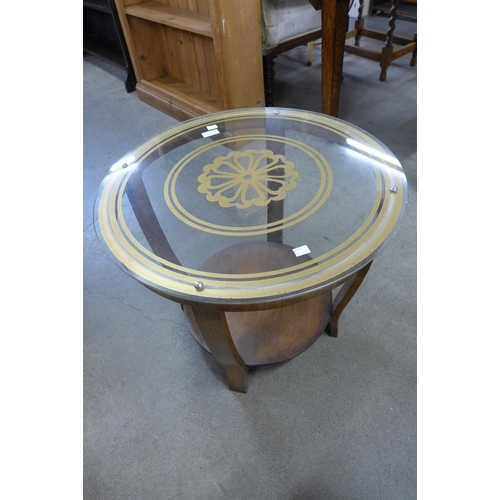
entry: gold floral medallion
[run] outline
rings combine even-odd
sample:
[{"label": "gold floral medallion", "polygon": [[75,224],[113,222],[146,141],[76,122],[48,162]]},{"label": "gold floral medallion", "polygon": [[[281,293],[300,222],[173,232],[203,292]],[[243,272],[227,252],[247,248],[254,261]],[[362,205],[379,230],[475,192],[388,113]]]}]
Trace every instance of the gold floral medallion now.
[{"label": "gold floral medallion", "polygon": [[232,152],[226,156],[217,158],[212,164],[206,165],[203,169],[203,174],[198,177],[199,184],[198,191],[206,195],[207,201],[218,202],[220,206],[225,208],[234,207],[242,209],[248,208],[253,205],[264,206],[273,201],[278,201],[284,199],[289,191],[295,188],[298,175],[291,161],[286,160],[285,156],[274,153],[270,150],[248,150],[241,152]]}]

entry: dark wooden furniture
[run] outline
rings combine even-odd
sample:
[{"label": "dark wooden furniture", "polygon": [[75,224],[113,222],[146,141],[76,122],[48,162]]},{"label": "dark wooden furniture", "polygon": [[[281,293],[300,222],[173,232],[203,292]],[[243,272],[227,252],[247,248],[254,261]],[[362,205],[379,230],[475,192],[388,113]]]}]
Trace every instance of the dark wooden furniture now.
[{"label": "dark wooden furniture", "polygon": [[[390,10],[389,27],[386,33],[375,30],[364,29],[364,20],[362,16],[364,0],[360,0],[359,8],[358,10],[359,14],[355,22],[354,29],[347,32],[346,39],[355,38],[354,45],[345,44],[345,52],[379,62],[381,68],[380,81],[385,81],[387,73],[387,69],[394,60],[412,52],[412,57],[410,61],[410,66],[415,66],[417,59],[417,33],[415,33],[412,39],[407,38],[394,35],[398,10],[400,4],[399,0],[391,0],[392,7]],[[385,42],[380,51],[360,47],[361,37],[365,37]],[[395,49],[395,45],[400,46]]]},{"label": "dark wooden furniture", "polygon": [[289,41],[276,47],[274,51],[263,57],[264,75],[266,102],[266,106],[272,106],[274,102],[273,96],[274,68],[274,59],[277,55],[297,46],[322,38],[322,82],[321,86],[322,100],[322,112],[332,116],[338,116],[342,76],[345,43],[348,30],[350,0],[308,0],[312,7],[316,10],[321,10],[321,28],[317,31]]},{"label": "dark wooden furniture", "polygon": [[259,0],[261,5],[262,41],[262,47],[265,95],[266,106],[274,106],[274,92],[275,58],[279,55],[294,48],[321,38],[321,14],[312,8],[308,0]]},{"label": "dark wooden furniture", "polygon": [[274,104],[273,92],[275,71],[274,70],[274,58],[278,55],[297,46],[322,38],[322,82],[321,86],[322,100],[322,112],[332,116],[338,116],[340,97],[345,42],[348,29],[350,0],[308,0],[312,7],[316,10],[321,10],[321,28],[315,32],[306,35],[286,42],[276,47],[274,51],[263,57],[265,91],[266,99],[266,107]]},{"label": "dark wooden furniture", "polygon": [[267,54],[263,56],[264,86],[265,90],[265,100],[266,106],[271,107],[274,105],[274,93],[275,59],[278,55],[301,45],[305,45],[316,40],[321,37],[321,28],[318,31],[293,39],[279,45]]},{"label": "dark wooden furniture", "polygon": [[[358,34],[348,31],[350,0],[309,0],[313,8],[322,10],[322,112],[332,116],[338,116],[344,54],[345,51],[380,61],[382,67],[381,80],[385,78],[387,68],[391,61],[409,52],[414,52],[410,64],[416,64],[416,36],[411,40],[393,36],[394,26],[397,10],[393,14],[389,22],[389,30],[385,35],[366,30],[361,25],[359,35],[385,40],[385,45],[380,54],[367,51],[358,47],[351,48],[346,45],[346,39]],[[403,49],[394,50],[392,43],[404,43]],[[393,0],[393,4],[399,4],[398,0]],[[361,14],[363,0],[361,0],[360,12]]]},{"label": "dark wooden furniture", "polygon": [[322,43],[322,83],[321,87],[322,99],[322,113],[329,115],[338,117],[343,65],[346,36],[348,29],[350,0],[308,0],[316,10],[321,10],[322,27],[321,31]]},{"label": "dark wooden furniture", "polygon": [[322,16],[322,112],[332,116],[338,116],[345,44],[348,27],[349,18],[348,16],[350,0],[309,0],[315,9],[321,8]]},{"label": "dark wooden furniture", "polygon": [[130,93],[135,90],[136,80],[129,54],[118,17],[114,0],[83,0],[83,47],[84,51],[106,61],[111,63],[118,69],[125,84],[126,91]]},{"label": "dark wooden furniture", "polygon": [[376,255],[394,235],[401,223],[407,202],[406,178],[399,162],[386,147],[370,135],[355,126],[325,115],[296,110],[260,107],[209,114],[178,124],[139,147],[115,163],[101,185],[94,210],[96,231],[112,260],[131,276],[159,295],[182,304],[189,329],[200,345],[211,353],[224,369],[231,390],[247,392],[247,367],[282,362],[296,356],[315,342],[325,330],[333,337],[337,336],[339,317],[364,279]]}]

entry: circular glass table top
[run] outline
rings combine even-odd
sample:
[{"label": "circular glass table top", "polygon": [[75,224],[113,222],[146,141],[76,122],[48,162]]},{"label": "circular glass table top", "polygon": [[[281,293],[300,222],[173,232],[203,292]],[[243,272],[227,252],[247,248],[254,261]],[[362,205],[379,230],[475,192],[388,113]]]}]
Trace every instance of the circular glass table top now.
[{"label": "circular glass table top", "polygon": [[392,237],[400,226],[407,202],[407,186],[405,174],[399,162],[388,148],[370,134],[344,121],[322,114],[290,109],[257,108],[235,110],[206,115],[180,123],[127,154],[114,164],[100,186],[94,210],[95,227],[99,238],[111,257],[122,269],[148,287],[176,301],[226,305],[275,304],[285,299],[289,301],[334,288],[368,264]]}]

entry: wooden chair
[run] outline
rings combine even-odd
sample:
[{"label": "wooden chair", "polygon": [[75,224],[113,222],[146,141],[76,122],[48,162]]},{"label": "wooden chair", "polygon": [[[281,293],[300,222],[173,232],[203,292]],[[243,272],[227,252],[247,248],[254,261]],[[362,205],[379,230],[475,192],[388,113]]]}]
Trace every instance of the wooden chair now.
[{"label": "wooden chair", "polygon": [[301,45],[305,45],[310,42],[318,40],[321,36],[321,11],[314,8],[309,0],[261,0],[262,49],[264,74],[265,102],[266,106],[273,106],[274,82],[275,71],[274,66],[274,60],[280,54]]},{"label": "wooden chair", "polygon": [[[312,51],[315,44],[321,43],[322,31],[321,0],[261,0],[262,47],[264,76],[265,100],[266,106],[274,106],[274,60],[280,54],[301,45],[308,45],[307,66],[312,64]],[[354,28],[346,33],[346,40],[354,38],[354,45],[345,44],[344,51],[356,55],[380,62],[381,71],[379,79],[383,82],[386,78],[387,70],[393,60],[412,52],[410,65],[415,66],[417,58],[417,33],[412,39],[394,35],[396,21],[400,0],[391,0],[392,7],[390,11],[389,28],[386,33],[364,28],[363,14],[364,0],[359,0],[358,16],[355,22]],[[380,51],[360,47],[361,37],[365,37],[385,42]],[[399,49],[393,46],[400,45]],[[416,0],[410,1],[416,4]]]}]

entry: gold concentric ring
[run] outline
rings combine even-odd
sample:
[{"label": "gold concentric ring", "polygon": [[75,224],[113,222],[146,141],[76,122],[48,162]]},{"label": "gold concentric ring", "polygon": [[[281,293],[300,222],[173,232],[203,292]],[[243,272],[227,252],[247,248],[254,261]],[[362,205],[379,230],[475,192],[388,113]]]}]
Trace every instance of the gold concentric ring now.
[{"label": "gold concentric ring", "polygon": [[[183,222],[196,229],[213,234],[229,236],[248,236],[264,234],[289,227],[302,221],[318,210],[328,197],[332,188],[332,174],[330,166],[323,156],[311,147],[298,141],[288,138],[259,134],[253,134],[224,139],[201,146],[187,155],[172,168],[165,182],[164,195],[166,203],[171,212]],[[312,158],[319,171],[320,179],[318,190],[305,206],[293,214],[281,220],[266,224],[242,227],[222,225],[203,220],[191,214],[181,203],[176,192],[177,181],[183,169],[202,154],[218,146],[243,141],[259,140],[275,141],[298,149]]]},{"label": "gold concentric ring", "polygon": [[[227,303],[238,301],[247,303],[271,301],[301,293],[301,291],[339,282],[372,259],[399,227],[406,203],[406,179],[399,163],[381,143],[365,132],[340,120],[313,113],[300,112],[296,110],[281,110],[280,120],[311,124],[339,137],[352,138],[375,151],[375,158],[369,153],[358,153],[368,157],[367,168],[373,168],[376,181],[376,191],[373,205],[366,218],[344,242],[305,263],[279,270],[249,275],[217,274],[188,268],[157,256],[134,237],[125,219],[123,201],[125,189],[134,169],[118,169],[110,173],[102,183],[96,205],[96,229],[114,259],[130,274],[148,286],[175,298],[190,298],[204,302]],[[224,112],[191,120],[166,131],[134,151],[135,167],[139,170],[169,150],[169,143],[201,129],[212,121],[224,122],[239,121],[249,118],[273,119],[265,109],[254,109]],[[176,198],[175,185],[184,163],[201,153],[199,147],[181,160],[171,172],[165,186],[170,206],[193,227],[216,234],[248,232],[252,235],[269,233],[273,226],[267,225],[236,228],[214,224],[194,218]],[[292,215],[279,221],[280,227],[287,227],[307,218],[311,213],[315,212],[328,196],[333,180],[329,164],[317,153],[307,151],[324,177],[326,186],[318,190],[308,204]],[[194,288],[193,282],[203,279],[204,289],[201,294]],[[272,135],[273,140],[289,141],[293,147],[300,147],[291,140]],[[218,144],[236,139],[224,138],[214,142]],[[270,136],[256,134],[257,138],[269,140]],[[305,150],[309,147],[300,143]]]}]

